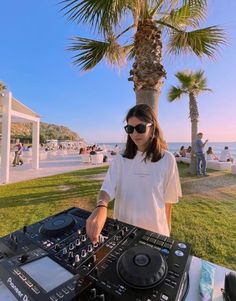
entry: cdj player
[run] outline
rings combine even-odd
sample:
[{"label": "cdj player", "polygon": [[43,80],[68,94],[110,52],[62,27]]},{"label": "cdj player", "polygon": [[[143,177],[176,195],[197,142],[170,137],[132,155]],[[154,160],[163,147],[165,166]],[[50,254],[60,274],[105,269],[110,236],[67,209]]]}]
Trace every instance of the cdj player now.
[{"label": "cdj player", "polygon": [[71,208],[62,212],[29,226],[25,226],[19,230],[0,238],[0,301],[70,301],[74,300],[83,301],[175,301],[184,301],[188,286],[188,272],[190,261],[190,245],[156,233],[108,218],[100,236],[98,243],[92,244],[86,235],[85,224],[90,212],[77,208]]}]

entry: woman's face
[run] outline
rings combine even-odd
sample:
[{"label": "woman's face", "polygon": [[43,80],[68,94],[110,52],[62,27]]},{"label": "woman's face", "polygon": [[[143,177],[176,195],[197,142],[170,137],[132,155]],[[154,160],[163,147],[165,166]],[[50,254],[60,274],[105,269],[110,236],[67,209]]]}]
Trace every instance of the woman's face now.
[{"label": "woman's face", "polygon": [[[144,152],[149,144],[152,136],[153,128],[152,126],[146,126],[146,132],[144,133],[138,133],[135,129],[134,132],[131,134],[129,134],[132,140],[136,145],[139,151]],[[148,123],[141,120],[136,117],[130,117],[128,120],[127,124],[132,126],[134,127],[140,124],[142,124],[146,125]]]}]

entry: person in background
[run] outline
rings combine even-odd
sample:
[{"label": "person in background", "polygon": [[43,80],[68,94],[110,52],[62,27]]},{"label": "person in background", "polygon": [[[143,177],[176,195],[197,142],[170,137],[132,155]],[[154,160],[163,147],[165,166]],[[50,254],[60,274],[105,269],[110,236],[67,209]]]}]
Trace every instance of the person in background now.
[{"label": "person in background", "polygon": [[213,151],[212,147],[209,147],[206,153],[207,157],[205,158],[208,160],[220,160],[218,158]]},{"label": "person in background", "polygon": [[189,145],[186,151],[186,153],[190,153],[191,154],[192,147],[190,146]]},{"label": "person in background", "polygon": [[126,117],[126,124],[124,128],[127,134],[126,146],[123,153],[117,155],[113,160],[108,170],[97,199],[97,206],[89,217],[86,222],[86,231],[88,236],[93,243],[97,242],[107,217],[107,209],[109,201],[115,198],[114,207],[114,218],[127,223],[169,236],[171,229],[171,218],[172,204],[178,202],[178,198],[182,195],[178,171],[175,158],[172,153],[169,152],[163,138],[162,133],[154,112],[150,107],[144,104],[139,104],[130,109]]},{"label": "person in background", "polygon": [[181,146],[179,153],[181,157],[186,157],[186,151],[184,146]]},{"label": "person in background", "polygon": [[192,148],[193,147],[189,146],[188,147],[186,150],[186,156],[187,158],[191,158],[191,154]]},{"label": "person in background", "polygon": [[232,164],[234,160],[231,154],[228,146],[226,146],[225,146],[223,151],[222,149],[219,159],[220,162],[232,162]]},{"label": "person in background", "polygon": [[20,143],[20,139],[16,139],[15,148],[14,146],[15,150],[15,155],[12,165],[13,163],[13,167],[15,167],[17,165],[23,165],[23,160],[21,158],[23,147],[24,146]]},{"label": "person in background", "polygon": [[90,152],[88,153],[91,155],[96,155],[97,154],[96,149],[96,145],[93,145]]},{"label": "person in background", "polygon": [[197,158],[197,176],[198,176],[202,175],[207,176],[206,171],[206,161],[204,153],[204,148],[208,141],[209,140],[205,140],[204,144],[202,141],[203,133],[202,134],[201,132],[197,134],[197,138],[195,141],[195,151]]}]

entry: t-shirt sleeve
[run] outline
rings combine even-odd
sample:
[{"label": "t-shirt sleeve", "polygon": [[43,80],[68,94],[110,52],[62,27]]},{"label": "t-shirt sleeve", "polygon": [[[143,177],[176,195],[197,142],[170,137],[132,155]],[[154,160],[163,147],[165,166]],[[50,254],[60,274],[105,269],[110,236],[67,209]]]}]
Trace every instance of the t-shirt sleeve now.
[{"label": "t-shirt sleeve", "polygon": [[182,193],[180,181],[179,176],[178,168],[176,162],[176,161],[173,155],[171,155],[169,159],[169,166],[168,171],[166,175],[165,187],[164,196],[165,203],[177,203],[179,197],[182,197]]},{"label": "t-shirt sleeve", "polygon": [[119,155],[117,155],[113,160],[110,165],[104,180],[100,190],[106,191],[109,196],[110,196],[110,200],[114,199],[115,197],[116,190],[117,184],[118,175],[119,171]]}]

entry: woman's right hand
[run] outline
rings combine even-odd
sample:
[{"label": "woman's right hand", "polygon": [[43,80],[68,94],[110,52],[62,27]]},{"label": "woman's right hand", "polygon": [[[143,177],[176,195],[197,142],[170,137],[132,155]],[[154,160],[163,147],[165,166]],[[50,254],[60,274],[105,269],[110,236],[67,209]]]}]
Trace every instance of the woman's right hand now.
[{"label": "woman's right hand", "polygon": [[86,231],[87,235],[93,244],[99,241],[99,236],[104,226],[107,216],[107,208],[105,207],[97,207],[91,214],[87,220],[86,221]]}]

